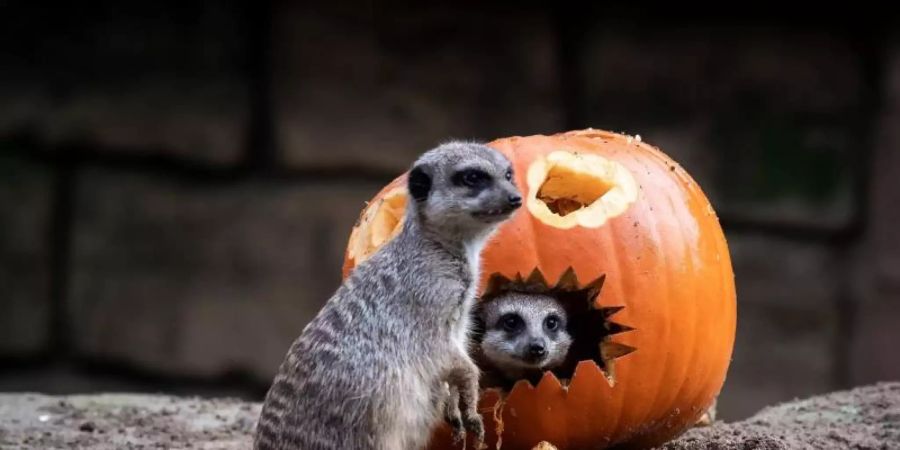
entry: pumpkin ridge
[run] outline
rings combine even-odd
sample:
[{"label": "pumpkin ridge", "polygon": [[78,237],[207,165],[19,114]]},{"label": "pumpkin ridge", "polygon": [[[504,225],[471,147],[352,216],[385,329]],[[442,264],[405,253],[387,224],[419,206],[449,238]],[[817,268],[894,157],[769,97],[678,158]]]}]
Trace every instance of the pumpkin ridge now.
[{"label": "pumpkin ridge", "polygon": [[[684,382],[674,396],[675,400],[684,394],[686,388],[694,388],[691,396],[691,403],[696,402],[697,397],[703,394],[702,390],[688,384]],[[702,349],[703,344],[698,345],[698,340],[699,334],[695,333],[692,338],[690,348],[689,361],[695,360],[695,356],[698,348]],[[702,367],[698,368],[689,364],[687,365],[682,377],[687,377],[690,373],[699,371],[705,375],[709,367],[708,361]],[[697,322],[696,318],[698,314],[702,314],[702,311],[698,311],[697,304],[691,301],[690,305],[692,313],[693,323]],[[690,238],[685,234],[684,227],[679,226],[678,229],[682,236],[682,242],[684,246],[687,246]],[[685,263],[688,267],[691,274],[695,271],[694,261],[693,258],[685,258]],[[691,216],[690,219],[699,220],[695,217]],[[688,248],[682,251],[688,252]]]},{"label": "pumpkin ridge", "polygon": [[[660,361],[655,362],[654,376],[652,386],[654,386],[650,407],[646,409],[638,422],[646,423],[650,417],[656,415],[659,410],[660,392],[665,386],[666,370],[669,364],[669,352],[664,352]],[[642,215],[649,223],[646,228],[650,232],[650,236],[658,248],[667,248],[664,236],[659,232],[660,220],[654,213],[653,205],[656,199],[649,197],[653,194],[644,189],[641,191],[644,207],[650,211]],[[661,302],[665,310],[662,317],[672,317],[672,312],[670,298],[678,298],[672,295],[672,286],[668,279],[668,270],[656,270],[664,278],[656,279],[655,283],[658,287],[658,291],[664,293],[666,300]],[[659,267],[664,269],[670,265],[667,252],[659,252]],[[648,176],[652,173],[647,166],[647,162],[639,158],[632,152],[631,157],[634,162],[641,165],[648,170]],[[658,340],[662,342],[669,342],[670,326],[665,336],[658,336]],[[652,301],[660,303],[659,299],[653,299]]]}]

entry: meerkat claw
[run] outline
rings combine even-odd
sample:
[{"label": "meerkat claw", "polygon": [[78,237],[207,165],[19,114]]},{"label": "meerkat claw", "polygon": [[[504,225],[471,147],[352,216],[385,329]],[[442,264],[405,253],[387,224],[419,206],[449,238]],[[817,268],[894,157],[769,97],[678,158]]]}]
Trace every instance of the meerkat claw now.
[{"label": "meerkat claw", "polygon": [[476,414],[475,415],[471,415],[465,418],[464,422],[466,430],[476,435],[478,444],[484,443],[485,435],[485,431],[482,419],[480,415]]},{"label": "meerkat claw", "polygon": [[467,434],[465,429],[462,426],[461,422],[458,424],[451,424],[452,430],[452,440],[455,445],[463,444],[465,442]]}]

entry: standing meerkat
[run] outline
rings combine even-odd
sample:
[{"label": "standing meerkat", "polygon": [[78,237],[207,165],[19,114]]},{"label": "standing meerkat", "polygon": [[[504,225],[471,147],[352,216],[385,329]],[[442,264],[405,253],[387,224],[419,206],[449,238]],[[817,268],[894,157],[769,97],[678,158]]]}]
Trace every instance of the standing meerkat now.
[{"label": "standing meerkat", "polygon": [[500,385],[508,388],[521,378],[536,383],[546,370],[557,368],[565,362],[573,339],[568,330],[568,315],[562,304],[554,297],[547,295],[507,292],[493,299],[481,303],[477,309],[479,319],[485,329],[479,346],[480,356],[485,360],[482,366],[492,369],[487,371],[487,385]]},{"label": "standing meerkat", "polygon": [[467,429],[483,441],[484,427],[477,409],[479,372],[468,353],[469,319],[479,274],[479,253],[495,228],[521,206],[521,195],[512,181],[512,166],[504,155],[482,144],[451,141],[425,153],[412,165],[407,179],[410,198],[402,231],[366,261],[358,265],[291,346],[264,401],[254,443],[256,449],[349,450],[417,450],[427,445],[433,428],[443,416],[453,425],[457,439],[464,437]]}]

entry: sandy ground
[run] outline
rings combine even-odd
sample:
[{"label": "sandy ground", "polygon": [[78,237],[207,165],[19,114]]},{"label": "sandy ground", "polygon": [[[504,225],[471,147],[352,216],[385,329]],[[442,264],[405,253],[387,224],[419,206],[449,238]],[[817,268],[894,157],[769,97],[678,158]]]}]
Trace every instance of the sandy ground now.
[{"label": "sandy ground", "polygon": [[[58,397],[35,394],[0,394],[0,449],[46,449],[69,448],[104,449],[183,449],[250,449],[252,431],[260,406],[231,400],[204,400],[160,396],[112,394]],[[734,423],[717,423],[711,426],[691,430],[679,439],[664,446],[664,450],[799,449],[900,449],[900,383],[884,383],[787,403],[765,409],[750,419]]]},{"label": "sandy ground", "polygon": [[259,411],[259,405],[230,400],[211,400],[189,399],[165,396],[114,394],[56,397],[33,394],[0,394],[0,449],[183,449],[250,449],[251,436]]},{"label": "sandy ground", "polygon": [[765,409],[745,421],[727,424],[717,423],[712,426],[690,430],[679,439],[664,446],[666,450],[792,449],[900,449],[900,383],[883,383],[787,403]]}]

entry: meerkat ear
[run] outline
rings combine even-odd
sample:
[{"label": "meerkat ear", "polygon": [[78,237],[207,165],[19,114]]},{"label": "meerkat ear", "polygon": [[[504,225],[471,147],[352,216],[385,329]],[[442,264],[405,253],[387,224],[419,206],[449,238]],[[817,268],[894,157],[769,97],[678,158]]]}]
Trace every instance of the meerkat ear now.
[{"label": "meerkat ear", "polygon": [[415,167],[410,172],[408,178],[408,190],[411,196],[418,202],[424,201],[427,197],[432,187],[432,181],[430,176],[420,167]]}]

